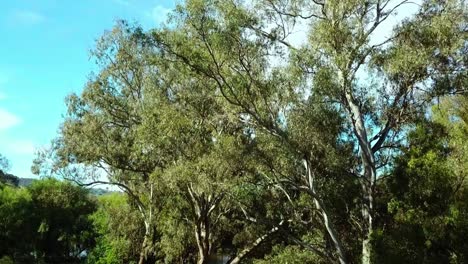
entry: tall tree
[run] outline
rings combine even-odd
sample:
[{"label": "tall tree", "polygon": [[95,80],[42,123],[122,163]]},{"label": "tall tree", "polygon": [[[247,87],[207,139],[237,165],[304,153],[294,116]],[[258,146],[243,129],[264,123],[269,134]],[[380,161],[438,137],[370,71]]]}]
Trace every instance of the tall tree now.
[{"label": "tall tree", "polygon": [[[347,153],[349,162],[346,175],[357,179],[360,184],[361,215],[359,221],[361,229],[361,263],[370,263],[372,253],[371,238],[374,230],[376,186],[379,176],[394,154],[390,149],[404,137],[404,127],[416,112],[423,112],[433,97],[442,94],[464,92],[466,80],[466,23],[467,15],[463,1],[422,1],[416,16],[400,21],[387,38],[382,40],[373,37],[398,10],[414,3],[406,0],[346,1],[258,1],[248,4],[241,1],[218,2],[192,0],[179,6],[173,16],[173,25],[164,30],[156,30],[152,34],[155,45],[166,54],[167,58],[191,69],[194,74],[209,78],[218,88],[218,92],[236,112],[241,121],[252,126],[258,134],[264,131],[279,138],[302,158],[304,178],[287,183],[308,193],[321,213],[323,222],[340,263],[349,262],[343,243],[343,234],[338,233],[330,208],[323,202],[324,192],[316,187],[317,180],[327,175],[314,172],[315,161],[323,152],[312,147],[315,142],[311,136],[312,146],[297,145],[289,134],[289,113],[304,104],[326,104],[339,116],[345,118],[342,125],[344,129],[334,140],[340,139],[352,146],[352,152]],[[307,42],[299,48],[288,42],[288,36],[294,25],[302,21],[309,26]],[[331,145],[339,153],[340,145]]]},{"label": "tall tree", "polygon": [[[68,111],[59,136],[53,143],[51,151],[42,153],[36,160],[34,168],[36,173],[52,175],[59,174],[63,177],[87,186],[98,184],[113,184],[129,195],[132,204],[139,211],[145,231],[141,244],[139,264],[152,260],[157,257],[154,253],[156,235],[155,216],[159,208],[157,186],[151,175],[155,169],[163,167],[171,158],[171,149],[165,148],[162,141],[156,141],[146,145],[143,139],[148,135],[148,131],[164,132],[153,126],[151,117],[144,117],[145,107],[150,102],[154,108],[164,109],[165,103],[161,97],[151,96],[145,93],[149,86],[156,84],[153,74],[148,74],[150,67],[145,59],[145,50],[141,49],[141,41],[135,37],[140,30],[121,21],[113,30],[105,33],[97,42],[92,54],[99,68],[99,72],[91,76],[81,95],[73,94],[67,98]],[[154,113],[154,117],[158,119],[158,113]]]},{"label": "tall tree", "polygon": [[[173,210],[180,210],[179,216],[189,222],[198,251],[198,263],[207,263],[215,245],[216,236],[222,232],[216,225],[226,212],[235,206],[232,189],[240,179],[248,174],[248,148],[252,138],[244,125],[233,121],[231,113],[223,109],[224,102],[215,95],[215,86],[203,78],[196,78],[192,75],[186,75],[183,68],[178,68],[159,57],[158,52],[146,45],[147,39],[140,30],[121,22],[110,32],[106,33],[98,43],[94,54],[100,67],[100,72],[91,78],[81,95],[72,95],[67,98],[68,114],[62,126],[60,136],[54,142],[52,151],[43,153],[36,161],[35,172],[42,173],[59,173],[66,178],[87,186],[98,184],[112,184],[122,189],[130,197],[130,203],[139,210],[145,230],[139,263],[151,263],[166,256],[159,254],[159,249],[169,251],[173,249],[161,248],[160,239],[167,239],[167,230],[164,215]],[[173,207],[166,207],[169,202]],[[179,205],[173,202],[178,199]]]}]

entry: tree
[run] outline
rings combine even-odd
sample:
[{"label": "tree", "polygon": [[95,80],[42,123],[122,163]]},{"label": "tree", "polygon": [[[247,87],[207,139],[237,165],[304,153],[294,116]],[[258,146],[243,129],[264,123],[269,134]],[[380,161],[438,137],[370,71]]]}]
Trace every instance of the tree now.
[{"label": "tree", "polygon": [[441,99],[440,103],[432,107],[433,118],[433,122],[440,124],[444,127],[448,134],[448,143],[451,152],[448,160],[451,168],[454,168],[454,172],[460,183],[460,188],[465,186],[466,171],[468,171],[468,145],[467,141],[468,129],[468,98],[465,94],[464,96],[446,97]]},{"label": "tree", "polygon": [[[25,189],[18,189],[10,186],[6,186],[0,189],[0,219],[2,219],[0,222],[0,257],[6,261],[10,259],[14,262],[28,262],[33,261],[32,257],[30,253],[34,251],[34,243],[33,243],[35,232],[34,225],[32,224],[33,210],[30,193]],[[17,238],[22,237],[21,241]]]},{"label": "tree", "polygon": [[96,241],[96,246],[90,251],[87,259],[87,263],[106,264],[135,263],[139,256],[141,242],[144,232],[144,227],[141,223],[138,211],[130,205],[127,197],[121,193],[111,193],[98,197],[98,210],[92,214],[91,218],[97,234]]},{"label": "tree", "polygon": [[44,262],[49,263],[79,263],[86,257],[85,253],[94,247],[94,237],[93,226],[88,216],[95,211],[95,203],[88,195],[86,190],[68,183],[50,179],[37,180],[27,188],[15,188],[7,186],[0,190],[0,216],[2,220],[0,226],[0,241],[1,247],[0,256],[9,258],[16,263]]},{"label": "tree", "polygon": [[[252,135],[244,124],[234,121],[230,111],[223,111],[224,102],[215,93],[216,87],[205,78],[196,78],[182,68],[175,67],[147,45],[148,38],[144,36],[140,30],[121,22],[98,42],[95,55],[101,68],[99,74],[91,78],[81,95],[71,95],[67,102],[69,111],[51,153],[45,153],[36,160],[36,172],[49,173],[48,169],[80,184],[89,186],[97,183],[112,184],[120,188],[128,195],[130,205],[138,209],[145,229],[140,252],[139,263],[154,262],[163,258],[169,261],[181,255],[186,257],[193,244],[189,246],[185,241],[174,241],[173,237],[181,238],[168,223],[178,224],[185,230],[192,230],[190,240],[196,242],[198,263],[207,263],[211,254],[220,247],[218,239],[221,235],[220,223],[230,221],[225,218],[228,212],[232,216],[239,203],[235,194],[236,187],[241,182],[252,178],[254,174],[249,153],[254,144]],[[237,263],[278,229],[277,225],[282,225],[287,219],[275,219],[273,226],[264,226],[251,231],[250,243],[245,241],[238,255],[234,255],[231,263]],[[88,168],[92,173],[103,172],[109,181],[93,178],[94,174],[86,174]],[[236,215],[242,218],[248,213],[244,210]],[[180,225],[180,218],[188,222]],[[179,247],[173,247],[178,242]]]},{"label": "tree", "polygon": [[[141,224],[145,227],[144,237],[141,241],[139,264],[155,260],[156,237],[155,216],[160,208],[158,188],[151,174],[158,168],[163,168],[171,159],[172,150],[163,144],[172,140],[168,138],[145,144],[150,131],[164,132],[158,130],[153,121],[161,116],[156,112],[145,116],[147,104],[159,111],[164,111],[167,107],[162,82],[159,87],[154,75],[148,73],[151,67],[145,58],[145,50],[140,48],[142,43],[136,38],[140,28],[131,27],[122,21],[111,31],[106,33],[97,43],[95,49],[92,53],[100,69],[98,74],[91,76],[81,96],[73,94],[67,98],[68,112],[61,129],[60,135],[54,142],[51,150],[40,154],[36,160],[34,168],[37,174],[59,175],[84,186],[91,186],[97,184],[110,184],[119,188],[129,196],[131,205],[139,211]],[[145,92],[154,84],[162,89],[154,89],[152,95]]]},{"label": "tree", "polygon": [[[139,264],[197,258],[198,263],[206,263],[211,253],[229,251],[231,263],[268,254],[277,234],[284,234],[284,247],[273,253],[297,249],[290,244],[294,243],[310,251],[312,256],[330,262],[350,263],[359,261],[368,264],[374,256],[371,243],[379,218],[380,202],[390,194],[379,189],[400,150],[399,146],[409,141],[408,132],[439,96],[462,93],[466,87],[466,12],[463,1],[423,1],[415,15],[398,23],[387,39],[381,40],[373,37],[398,10],[414,3],[406,0],[305,1],[261,0],[253,2],[188,0],[176,8],[166,27],[145,32],[122,21],[99,40],[93,53],[100,71],[92,76],[81,94],[73,94],[67,98],[68,112],[51,152],[38,158],[36,169],[49,169],[83,185],[112,184],[127,193],[129,206],[138,211],[144,231],[140,243]],[[289,34],[297,24],[307,25],[307,41],[301,45],[291,44]],[[396,173],[406,165],[397,159],[394,180],[421,176],[421,172]],[[426,168],[429,172],[441,170],[437,162]],[[413,199],[400,198],[413,207]],[[219,238],[221,228],[230,232]],[[53,160],[47,168],[46,158]]]},{"label": "tree", "polygon": [[450,148],[448,143],[450,138],[444,126],[424,119],[417,126],[409,135],[408,146],[402,149],[402,154],[396,160],[395,167],[391,174],[379,188],[387,195],[381,206],[382,210],[379,214],[383,215],[378,223],[378,231],[375,235],[376,254],[374,261],[380,263],[410,262],[423,263],[464,263],[466,259],[466,253],[467,243],[461,241],[460,237],[466,236],[467,229],[466,214],[467,203],[466,205],[467,190],[458,176],[455,168],[451,166],[450,160],[452,155],[457,155],[457,150]]},{"label": "tree", "polygon": [[0,154],[0,170],[5,171],[5,172],[9,170],[11,166],[9,160],[7,158]]},{"label": "tree", "polygon": [[89,196],[88,191],[84,189],[67,182],[63,182],[53,179],[45,179],[40,181],[36,181],[27,189],[31,196],[32,213],[33,217],[32,224],[35,232],[33,241],[29,242],[34,244],[35,253],[37,257],[48,263],[61,263],[65,262],[74,263],[78,263],[81,259],[85,257],[84,253],[94,247],[94,235],[92,223],[89,217],[96,209],[96,204]]},{"label": "tree", "polygon": [[18,186],[19,182],[19,178],[14,175],[7,173],[10,170],[11,166],[11,165],[8,159],[0,154],[0,183],[3,184],[9,184],[14,186]]},{"label": "tree", "polygon": [[[462,1],[423,1],[416,16],[398,23],[389,38],[377,42],[372,37],[397,10],[413,3],[409,1],[313,1],[309,3],[302,1],[259,1],[248,5],[240,1],[219,2],[193,0],[179,6],[173,16],[173,25],[165,29],[152,31],[154,46],[164,52],[167,59],[191,70],[194,75],[209,78],[241,121],[250,125],[257,135],[266,132],[281,139],[289,148],[296,149],[304,164],[302,170],[303,178],[287,179],[288,184],[309,194],[322,216],[322,220],[340,263],[349,263],[343,242],[343,234],[338,233],[330,208],[323,201],[324,193],[314,184],[326,174],[316,174],[313,170],[317,158],[323,153],[309,146],[297,146],[290,136],[289,113],[309,102],[314,105],[325,104],[343,118],[342,129],[334,140],[346,143],[330,146],[338,154],[343,146],[350,145],[352,151],[346,153],[349,162],[346,175],[360,182],[360,217],[361,263],[370,263],[372,254],[371,238],[374,231],[376,188],[377,181],[395,153],[390,150],[405,136],[405,125],[411,123],[415,113],[423,112],[435,95],[464,92],[466,80],[466,45],[463,35],[466,31],[466,14]],[[295,24],[303,20],[309,23],[307,44],[297,47],[288,42],[288,34]],[[271,57],[287,61],[288,66],[272,64]]]}]

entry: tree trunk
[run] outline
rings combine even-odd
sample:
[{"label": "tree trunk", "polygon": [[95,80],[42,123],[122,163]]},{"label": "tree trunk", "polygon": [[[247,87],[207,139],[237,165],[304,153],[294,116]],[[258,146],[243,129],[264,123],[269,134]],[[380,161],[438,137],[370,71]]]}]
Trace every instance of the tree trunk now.
[{"label": "tree trunk", "polygon": [[150,245],[150,241],[151,237],[150,236],[151,232],[150,231],[150,227],[149,223],[145,222],[145,235],[142,244],[140,252],[140,256],[139,259],[138,264],[145,264],[147,260],[148,254],[148,248]]},{"label": "tree trunk", "polygon": [[198,250],[198,259],[197,264],[206,264],[208,261],[211,251],[210,230],[209,222],[205,219],[199,221],[196,226],[195,234],[197,242]]},{"label": "tree trunk", "polygon": [[371,233],[369,233],[368,232],[367,237],[365,237],[362,243],[362,263],[365,264],[370,264],[371,262],[371,248],[370,237]]},{"label": "tree trunk", "polygon": [[[371,264],[371,256],[372,250],[371,241],[371,237],[373,230],[373,184],[371,180],[371,184],[366,183],[362,183],[364,191],[364,204],[362,210],[362,214],[364,222],[363,238],[362,243],[362,259],[361,264]],[[367,168],[367,172],[371,174],[376,172],[371,168]],[[369,176],[371,177],[366,178],[373,178],[373,176]]]},{"label": "tree trunk", "polygon": [[142,247],[140,251],[140,255],[138,264],[145,264],[145,262],[147,258],[146,243],[147,245],[147,236],[145,235],[142,245]]},{"label": "tree trunk", "polygon": [[212,243],[211,225],[213,224],[212,222],[211,215],[218,206],[224,196],[223,194],[214,195],[197,194],[193,189],[191,183],[187,188],[188,200],[190,203],[192,210],[193,222],[195,225],[195,238],[197,243],[198,251],[198,257],[197,264],[203,264],[208,263],[209,258],[211,253]]},{"label": "tree trunk", "polygon": [[323,203],[315,191],[314,182],[314,178],[311,169],[311,165],[308,160],[304,160],[304,165],[307,172],[309,185],[307,188],[307,191],[312,197],[316,207],[321,213],[326,230],[330,237],[333,243],[335,250],[338,255],[338,257],[340,264],[345,264],[347,263],[346,259],[346,255],[343,248],[341,241],[338,236],[336,232],[335,228]]},{"label": "tree trunk", "polygon": [[320,204],[321,204],[318,200],[314,198],[314,201],[318,210],[321,211],[321,212],[323,219],[327,232],[332,240],[334,246],[337,254],[338,254],[338,257],[340,264],[347,264],[345,252],[344,251],[340,240],[338,236],[326,210],[324,210]]},{"label": "tree trunk", "polygon": [[[362,264],[370,264],[371,262],[372,249],[371,244],[371,237],[373,230],[373,222],[374,206],[373,201],[374,197],[374,188],[376,180],[376,167],[374,153],[371,146],[371,143],[368,138],[363,116],[360,108],[355,99],[349,91],[345,92],[346,103],[351,117],[355,135],[358,141],[360,149],[362,165],[363,165],[363,179],[361,179],[362,193],[363,199],[364,201],[362,206],[363,226],[362,253]],[[347,87],[345,83],[343,87]]]},{"label": "tree trunk", "polygon": [[260,237],[255,240],[252,244],[238,253],[235,257],[228,261],[227,264],[238,264],[245,256],[251,252],[259,245],[269,237],[273,234],[277,232],[279,229],[279,227],[283,225],[285,221],[283,220],[276,226]]}]

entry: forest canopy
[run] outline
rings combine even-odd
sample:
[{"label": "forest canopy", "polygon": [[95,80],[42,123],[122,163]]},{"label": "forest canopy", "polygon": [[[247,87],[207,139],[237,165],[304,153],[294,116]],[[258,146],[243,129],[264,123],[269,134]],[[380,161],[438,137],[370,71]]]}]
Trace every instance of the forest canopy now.
[{"label": "forest canopy", "polygon": [[[19,221],[41,224],[29,227],[32,241],[8,246],[0,255],[15,261],[20,255],[49,263],[61,251],[64,261],[76,263],[341,263],[468,263],[468,187],[466,179],[468,168],[467,12],[464,0],[433,1],[353,0],[266,0],[246,1],[186,0],[175,8],[164,25],[148,30],[122,20],[100,38],[92,52],[99,70],[92,74],[82,92],[66,97],[67,113],[51,148],[38,154],[32,170],[40,176],[57,176],[73,183],[44,180],[26,189],[2,185],[0,192],[0,213],[4,219],[2,243],[6,245],[17,230]],[[44,219],[55,210],[63,211],[62,229],[45,238],[43,234],[51,228]],[[390,32],[384,24],[410,5],[417,5],[417,14],[400,20]],[[94,198],[84,188],[106,183],[122,191]],[[47,196],[39,193],[68,187],[80,197]],[[300,45],[291,41],[298,27],[305,27],[306,39]],[[25,220],[24,210],[39,210],[42,220]],[[44,249],[44,245],[60,247],[60,251]],[[375,35],[383,32],[386,38],[378,40]]]}]

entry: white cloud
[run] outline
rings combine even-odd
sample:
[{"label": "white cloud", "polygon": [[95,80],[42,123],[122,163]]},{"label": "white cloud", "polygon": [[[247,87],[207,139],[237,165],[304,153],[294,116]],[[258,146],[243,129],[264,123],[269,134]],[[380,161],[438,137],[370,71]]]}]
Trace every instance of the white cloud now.
[{"label": "white cloud", "polygon": [[21,123],[21,119],[15,115],[3,109],[0,109],[0,131],[5,130],[6,130],[17,125]]},{"label": "white cloud", "polygon": [[17,23],[25,25],[34,25],[42,23],[45,19],[45,16],[37,12],[28,10],[21,10],[19,11],[15,11],[12,15],[12,19],[14,23]]}]

